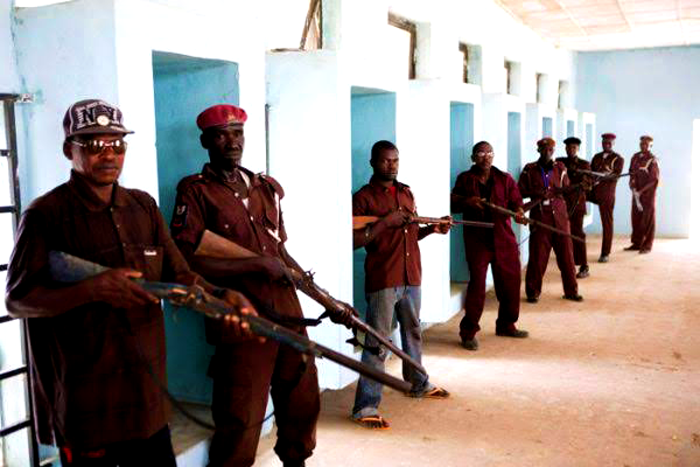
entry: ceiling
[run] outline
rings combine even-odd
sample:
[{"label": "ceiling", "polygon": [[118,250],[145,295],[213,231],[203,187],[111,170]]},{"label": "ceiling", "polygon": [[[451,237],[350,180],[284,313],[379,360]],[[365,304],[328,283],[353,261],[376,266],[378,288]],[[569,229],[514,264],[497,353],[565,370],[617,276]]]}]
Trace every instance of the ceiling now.
[{"label": "ceiling", "polygon": [[587,51],[700,44],[700,0],[495,0],[501,7],[540,35],[562,47],[575,50]]}]

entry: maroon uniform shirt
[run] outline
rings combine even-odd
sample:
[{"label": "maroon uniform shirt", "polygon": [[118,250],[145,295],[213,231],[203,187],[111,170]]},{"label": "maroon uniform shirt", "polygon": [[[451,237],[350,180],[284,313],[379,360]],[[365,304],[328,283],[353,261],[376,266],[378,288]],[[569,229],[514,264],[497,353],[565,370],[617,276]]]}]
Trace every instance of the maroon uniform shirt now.
[{"label": "maroon uniform shirt", "polygon": [[630,188],[639,191],[644,190],[639,196],[640,210],[634,198],[632,202],[632,244],[642,250],[651,250],[655,234],[655,219],[656,193],[660,175],[658,162],[654,154],[638,152],[632,158],[630,165]]},{"label": "maroon uniform shirt", "polygon": [[[205,164],[201,173],[184,178],[178,185],[175,211],[171,224],[172,235],[177,245],[188,259],[193,255],[205,230],[209,230],[261,256],[281,257],[280,248],[287,238],[279,201],[285,196],[282,187],[271,177],[253,173],[243,168],[239,168],[250,180],[248,206],[244,204],[243,195],[211,168],[209,164]],[[264,316],[266,309],[294,318],[303,318],[303,313],[293,285],[265,280],[256,275],[238,276],[235,280],[208,278],[212,283],[240,291],[250,299]],[[207,319],[207,339],[213,345],[228,341],[227,327],[218,320]]]},{"label": "maroon uniform shirt", "polygon": [[[606,153],[602,152],[595,155],[591,162],[591,170],[597,172],[609,172],[612,174],[621,175],[624,165],[624,158],[615,152]],[[613,179],[599,183],[593,188],[591,196],[591,201],[600,205],[614,204],[617,179]]]},{"label": "maroon uniform shirt", "polygon": [[[46,444],[54,443],[80,450],[96,449],[115,442],[148,438],[164,427],[169,419],[169,407],[158,385],[148,373],[139,354],[143,353],[160,381],[165,382],[166,361],[163,312],[158,304],[126,310],[114,308],[104,303],[93,302],[53,317],[27,319],[31,368],[34,378],[32,386],[40,441]],[[18,230],[15,249],[8,269],[7,299],[20,300],[37,286],[55,287],[48,274],[48,253],[54,249],[112,268],[130,268],[144,272],[144,279],[192,284],[196,278],[173,242],[154,200],[144,192],[115,185],[112,203],[103,204],[77,173],[73,172],[69,181],[37,199],[25,211]]]},{"label": "maroon uniform shirt", "polygon": [[[491,212],[488,208],[481,210],[465,206],[461,208],[464,220],[494,222],[494,229],[475,228],[463,227],[463,235],[467,251],[488,248],[494,250],[501,261],[517,261],[519,257],[517,241],[512,228],[510,216]],[[523,205],[522,199],[516,183],[510,175],[492,166],[487,184],[490,188],[490,196],[488,200],[492,203],[514,211],[520,209]],[[476,167],[472,166],[470,170],[462,173],[458,176],[452,193],[458,195],[466,197],[481,196],[479,176]]]},{"label": "maroon uniform shirt", "polygon": [[[591,180],[589,176],[577,171],[579,170],[591,170],[591,166],[589,162],[578,157],[575,158],[563,157],[555,160],[561,162],[567,170],[567,175],[569,179],[570,185],[579,185],[585,181]],[[563,194],[571,217],[576,213],[586,214],[586,191],[582,188],[578,188]]]},{"label": "maroon uniform shirt", "polygon": [[[554,161],[548,170],[544,168],[537,162],[529,163],[524,167],[518,182],[518,187],[523,198],[529,198],[536,199],[544,197],[545,193],[551,193],[557,188],[564,188],[570,186],[566,168],[561,162]],[[569,225],[566,201],[563,195],[559,194],[541,202],[531,210],[531,218],[552,225],[551,217],[542,215],[545,211],[553,213],[554,226],[569,233]]]},{"label": "maroon uniform shirt", "polygon": [[[369,293],[392,287],[403,286],[421,286],[421,265],[420,252],[418,244],[419,230],[418,224],[411,223],[402,228],[388,229],[365,246],[367,253],[365,264],[365,292]],[[413,214],[417,214],[415,200],[409,186],[396,181],[394,185],[395,190],[391,190],[379,184],[374,177],[370,181],[353,195],[353,216],[374,216],[383,217],[397,210],[403,210]]]}]

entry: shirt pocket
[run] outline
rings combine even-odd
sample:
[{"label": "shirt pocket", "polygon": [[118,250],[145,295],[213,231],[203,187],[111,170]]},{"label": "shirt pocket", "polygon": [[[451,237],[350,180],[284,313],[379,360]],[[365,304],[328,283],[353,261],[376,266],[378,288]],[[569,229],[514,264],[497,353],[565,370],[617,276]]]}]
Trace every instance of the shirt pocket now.
[{"label": "shirt pocket", "polygon": [[144,279],[148,281],[159,281],[162,276],[164,250],[162,246],[152,245],[128,245],[125,250],[127,262],[130,266],[143,273]]}]

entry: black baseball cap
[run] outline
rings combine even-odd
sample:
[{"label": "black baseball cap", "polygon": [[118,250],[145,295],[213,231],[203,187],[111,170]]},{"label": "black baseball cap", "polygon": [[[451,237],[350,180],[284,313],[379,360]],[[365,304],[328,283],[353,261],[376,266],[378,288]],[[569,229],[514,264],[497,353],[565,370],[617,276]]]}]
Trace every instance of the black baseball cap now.
[{"label": "black baseball cap", "polygon": [[66,112],[63,122],[63,126],[66,139],[73,136],[96,134],[130,134],[134,132],[126,129],[123,124],[123,116],[121,111],[117,107],[99,99],[89,99],[79,101],[71,105]]}]

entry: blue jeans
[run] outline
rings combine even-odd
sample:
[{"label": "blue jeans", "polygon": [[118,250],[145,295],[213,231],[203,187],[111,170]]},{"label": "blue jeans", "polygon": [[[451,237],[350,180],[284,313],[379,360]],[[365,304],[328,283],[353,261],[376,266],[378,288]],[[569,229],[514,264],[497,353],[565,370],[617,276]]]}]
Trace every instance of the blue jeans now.
[{"label": "blue jeans", "polygon": [[[421,291],[420,286],[401,286],[384,289],[366,295],[368,305],[366,323],[385,336],[390,337],[392,329],[393,318],[395,312],[400,329],[401,343],[402,350],[420,363],[422,351],[420,319]],[[353,417],[357,418],[378,415],[378,407],[381,401],[382,384],[361,375],[358,384],[353,412]],[[388,351],[370,336],[365,336],[365,344],[369,347],[379,347],[379,355],[364,349],[361,358],[362,362],[384,372]],[[412,392],[421,393],[434,387],[428,382],[428,376],[403,362],[403,379],[412,384]]]}]

